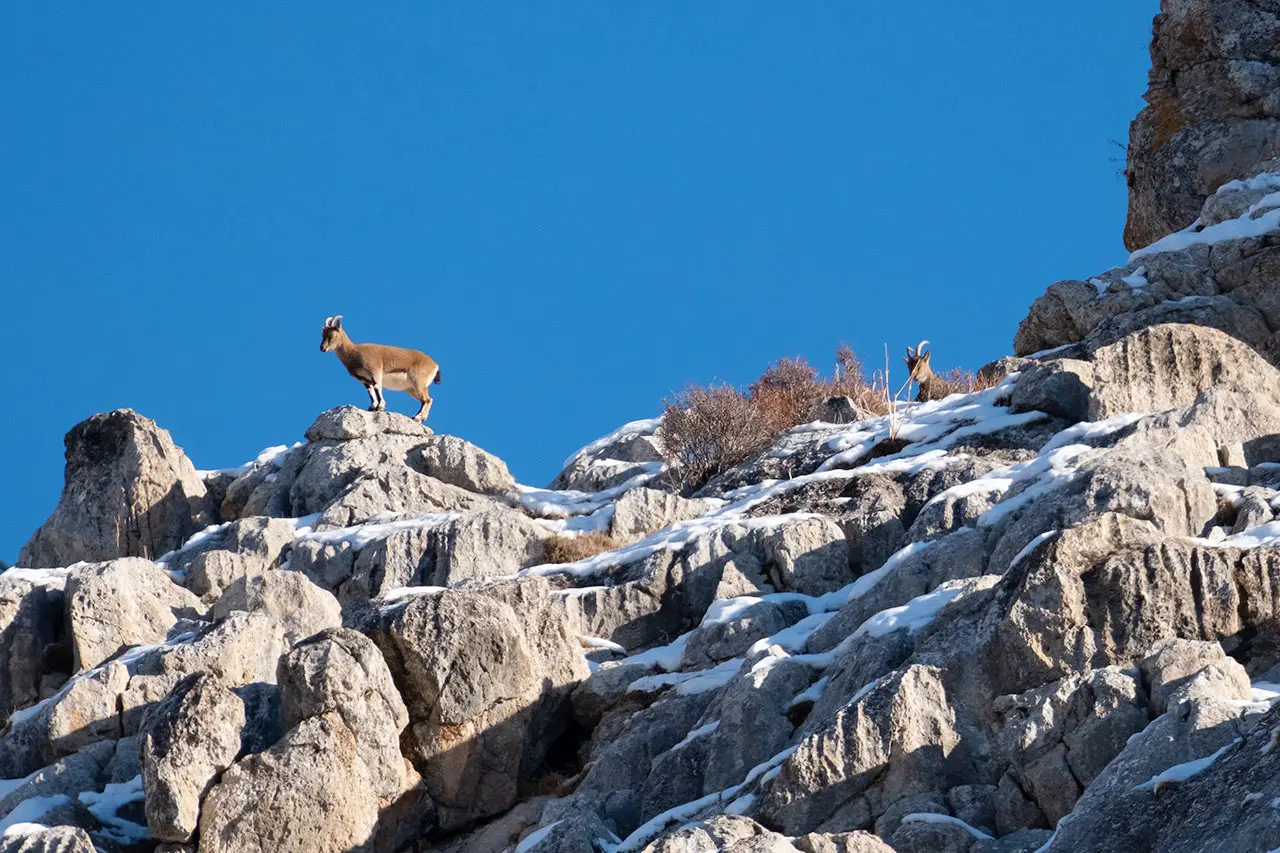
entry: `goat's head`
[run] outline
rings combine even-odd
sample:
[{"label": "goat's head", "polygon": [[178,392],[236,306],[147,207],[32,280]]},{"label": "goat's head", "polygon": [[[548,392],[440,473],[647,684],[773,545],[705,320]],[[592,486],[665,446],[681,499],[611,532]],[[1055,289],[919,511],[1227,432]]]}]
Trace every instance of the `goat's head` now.
[{"label": "goat's head", "polygon": [[908,368],[910,380],[918,383],[932,376],[932,371],[930,365],[931,351],[925,351],[924,346],[930,342],[923,340],[915,348],[907,347],[907,355],[904,360]]},{"label": "goat's head", "polygon": [[340,341],[345,335],[341,325],[342,315],[327,318],[322,330],[322,341],[320,347],[321,351],[326,352],[330,351],[336,347]]}]

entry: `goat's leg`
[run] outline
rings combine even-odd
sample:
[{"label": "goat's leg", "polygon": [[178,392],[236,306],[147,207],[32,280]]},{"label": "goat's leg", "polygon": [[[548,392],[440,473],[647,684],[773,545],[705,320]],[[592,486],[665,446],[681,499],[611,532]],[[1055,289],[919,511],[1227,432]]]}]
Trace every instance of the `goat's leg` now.
[{"label": "goat's leg", "polygon": [[370,405],[368,411],[378,411],[378,397],[375,391],[375,385],[371,382],[369,383],[364,383],[365,389],[369,395],[370,399]]},{"label": "goat's leg", "polygon": [[375,411],[385,411],[386,408],[385,399],[383,395],[383,388],[381,382],[377,382],[374,386],[374,390],[377,396],[377,399]]},{"label": "goat's leg", "polygon": [[421,406],[419,410],[412,418],[416,421],[421,422],[425,421],[428,416],[432,404],[432,400],[429,394],[423,389],[420,396],[416,395],[421,402]]}]

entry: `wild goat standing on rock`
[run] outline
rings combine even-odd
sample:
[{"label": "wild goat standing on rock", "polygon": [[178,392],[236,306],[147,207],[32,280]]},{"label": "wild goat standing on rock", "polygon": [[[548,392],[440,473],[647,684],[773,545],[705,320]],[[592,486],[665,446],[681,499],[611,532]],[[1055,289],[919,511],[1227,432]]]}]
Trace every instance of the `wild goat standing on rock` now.
[{"label": "wild goat standing on rock", "polygon": [[421,403],[421,407],[413,419],[420,422],[427,418],[432,402],[428,386],[442,382],[438,364],[424,353],[412,349],[374,344],[355,344],[341,326],[342,315],[326,319],[322,334],[321,352],[335,351],[351,376],[364,385],[371,398],[370,411],[383,411],[386,407],[382,392],[384,387],[394,390],[404,390]]},{"label": "wild goat standing on rock", "polygon": [[915,349],[907,347],[907,355],[905,359],[909,372],[909,381],[915,381],[919,386],[917,401],[924,402],[942,399],[957,391],[950,383],[934,374],[930,365],[931,351],[925,353],[924,346],[930,342],[922,340]]}]

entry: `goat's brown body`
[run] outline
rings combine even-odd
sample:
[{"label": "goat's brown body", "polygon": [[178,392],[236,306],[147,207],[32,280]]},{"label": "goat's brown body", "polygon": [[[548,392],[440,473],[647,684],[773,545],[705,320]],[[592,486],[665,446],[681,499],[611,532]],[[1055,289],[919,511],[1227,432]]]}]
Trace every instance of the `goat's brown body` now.
[{"label": "goat's brown body", "polygon": [[341,326],[326,326],[321,349],[334,351],[350,375],[366,387],[371,399],[370,411],[385,410],[385,401],[382,395],[383,388],[405,391],[422,404],[414,418],[425,421],[433,402],[428,390],[431,384],[440,382],[440,368],[433,358],[418,350],[377,344],[358,344],[353,342]]}]

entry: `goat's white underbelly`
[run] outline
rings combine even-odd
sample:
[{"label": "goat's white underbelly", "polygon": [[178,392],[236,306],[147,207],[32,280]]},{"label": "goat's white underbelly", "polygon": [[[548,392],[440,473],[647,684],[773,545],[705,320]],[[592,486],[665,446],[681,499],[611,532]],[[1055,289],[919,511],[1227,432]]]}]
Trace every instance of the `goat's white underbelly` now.
[{"label": "goat's white underbelly", "polygon": [[406,390],[410,388],[411,384],[407,373],[401,372],[389,372],[383,374],[383,388],[390,390]]}]

